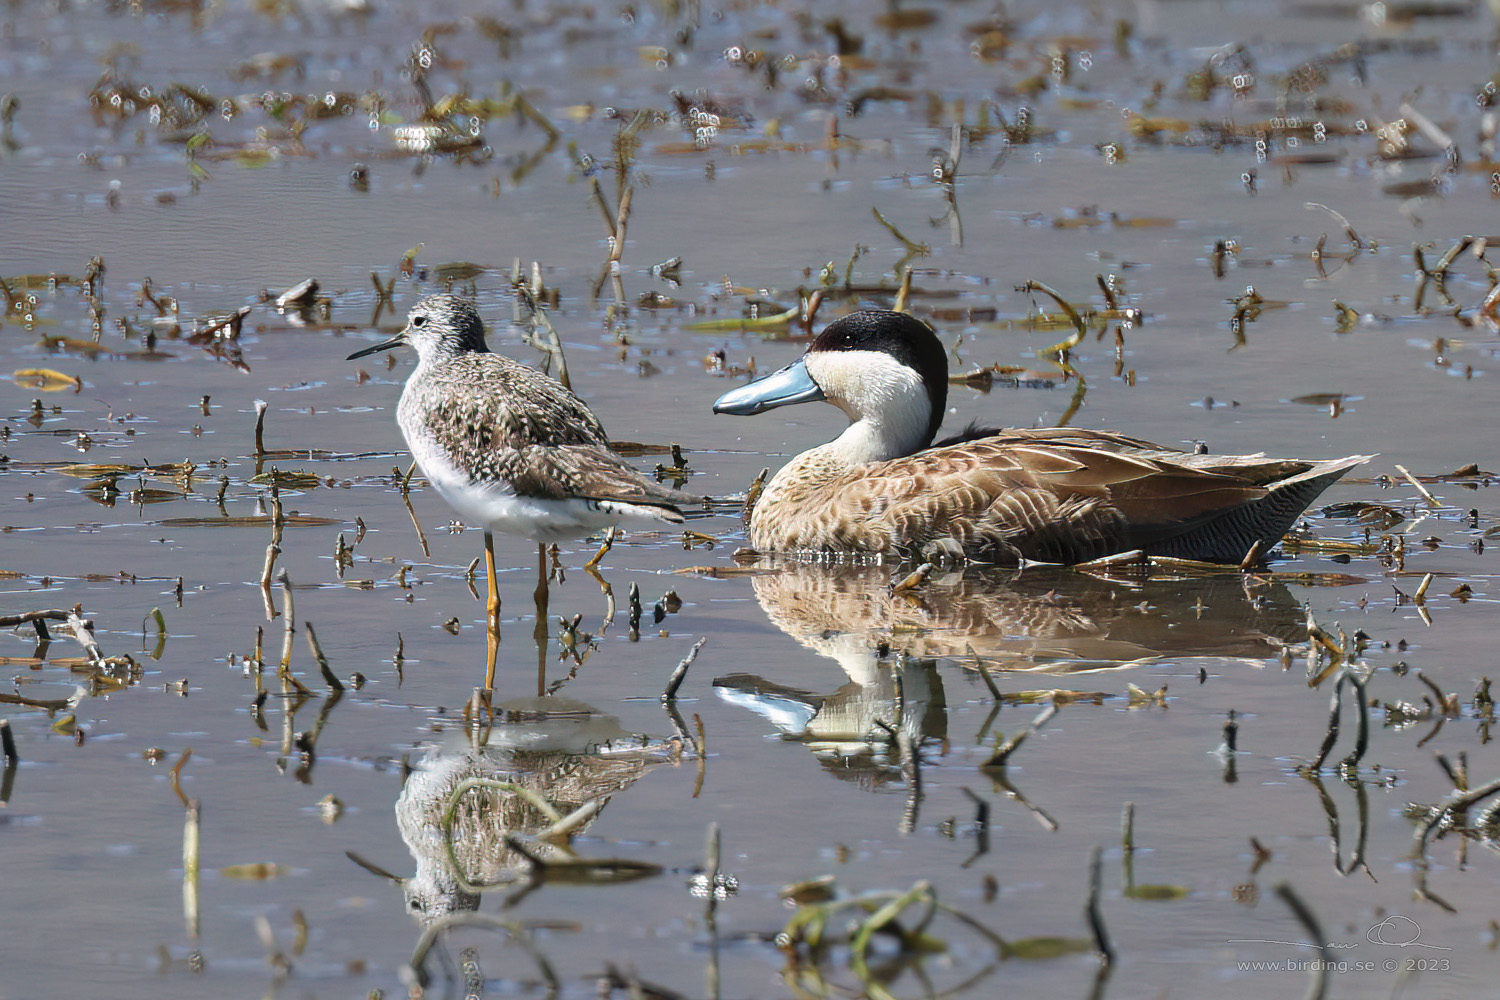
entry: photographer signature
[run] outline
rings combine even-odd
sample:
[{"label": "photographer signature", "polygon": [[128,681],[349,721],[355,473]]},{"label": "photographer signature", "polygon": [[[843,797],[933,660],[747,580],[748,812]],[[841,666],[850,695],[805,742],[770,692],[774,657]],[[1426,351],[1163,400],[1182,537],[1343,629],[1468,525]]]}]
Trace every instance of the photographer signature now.
[{"label": "photographer signature", "polygon": [[[1432,944],[1420,940],[1421,929],[1415,920],[1400,914],[1393,914],[1368,928],[1364,939],[1374,945],[1402,948],[1414,947],[1445,951],[1451,951],[1451,947]],[[1285,945],[1315,949],[1344,950],[1358,947],[1361,941],[1343,942],[1330,941],[1325,946],[1315,942],[1265,939],[1228,939],[1226,943],[1259,943]]]}]

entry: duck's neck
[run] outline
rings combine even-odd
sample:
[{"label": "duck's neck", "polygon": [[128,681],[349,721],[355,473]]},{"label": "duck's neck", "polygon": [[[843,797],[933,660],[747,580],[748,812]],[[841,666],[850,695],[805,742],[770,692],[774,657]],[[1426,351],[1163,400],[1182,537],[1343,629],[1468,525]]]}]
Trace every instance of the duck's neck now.
[{"label": "duck's neck", "polygon": [[886,461],[912,454],[928,446],[932,441],[931,405],[925,394],[895,394],[864,415],[849,411],[851,423],[836,439],[823,446],[832,456],[850,466],[865,463]]},{"label": "duck's neck", "polygon": [[[859,369],[859,393],[829,393],[829,401],[844,411],[852,423],[834,440],[799,454],[779,471],[767,485],[762,501],[788,499],[819,490],[822,484],[860,466],[899,458],[919,452],[931,443],[937,421],[932,420],[935,402],[911,369],[893,366],[872,369],[886,377],[873,377],[868,361]],[[836,383],[842,379],[841,368],[852,352],[842,352],[830,358],[818,358],[819,384]]]},{"label": "duck's neck", "polygon": [[762,499],[782,499],[784,494],[796,494],[806,490],[816,490],[820,485],[861,465],[882,462],[912,454],[925,448],[931,441],[926,406],[905,408],[897,407],[883,411],[879,416],[856,419],[834,440],[801,453],[780,469],[767,485]]},{"label": "duck's neck", "polygon": [[901,442],[890,434],[888,428],[873,424],[869,421],[854,421],[838,437],[814,450],[824,453],[826,460],[845,468],[867,463],[884,461],[910,453],[910,449],[900,448]]}]

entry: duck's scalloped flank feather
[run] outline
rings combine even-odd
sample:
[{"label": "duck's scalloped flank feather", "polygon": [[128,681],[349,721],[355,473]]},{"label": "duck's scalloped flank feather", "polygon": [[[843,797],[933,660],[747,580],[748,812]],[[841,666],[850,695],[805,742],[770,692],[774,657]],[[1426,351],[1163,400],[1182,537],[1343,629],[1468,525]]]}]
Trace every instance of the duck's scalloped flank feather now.
[{"label": "duck's scalloped flank feather", "polygon": [[1267,459],[1261,456],[1213,456],[1177,452],[1106,431],[1010,431],[887,461],[856,466],[827,479],[790,477],[768,504],[764,499],[752,516],[750,544],[769,551],[851,551],[921,558],[955,544],[967,557],[989,562],[1078,562],[1136,548],[1159,554],[1228,561],[1240,559],[1256,540],[1277,541],[1313,499],[1364,457],[1321,462]]}]

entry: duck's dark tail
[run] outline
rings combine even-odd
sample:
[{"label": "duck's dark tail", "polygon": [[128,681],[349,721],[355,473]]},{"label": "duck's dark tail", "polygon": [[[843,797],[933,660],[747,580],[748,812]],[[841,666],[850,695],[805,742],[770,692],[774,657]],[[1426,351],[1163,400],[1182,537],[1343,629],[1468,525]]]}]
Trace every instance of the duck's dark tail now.
[{"label": "duck's dark tail", "polygon": [[[1375,456],[1350,456],[1345,458],[1324,461],[1274,463],[1281,466],[1272,477],[1258,483],[1266,492],[1261,498],[1226,509],[1187,526],[1186,530],[1145,547],[1149,554],[1223,562],[1235,562],[1243,559],[1257,542],[1266,550],[1279,542],[1305,510],[1330,486],[1351,470]],[[1245,475],[1250,470],[1237,468],[1238,474]]]}]

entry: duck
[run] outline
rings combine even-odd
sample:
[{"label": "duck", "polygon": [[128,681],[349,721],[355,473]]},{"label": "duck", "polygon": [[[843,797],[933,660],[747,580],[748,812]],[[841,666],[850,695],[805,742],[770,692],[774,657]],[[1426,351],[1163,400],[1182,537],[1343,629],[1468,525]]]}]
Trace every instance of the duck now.
[{"label": "duck", "polygon": [[802,402],[825,401],[841,409],[851,422],[836,439],[797,455],[770,479],[747,513],[749,545],[760,552],[802,557],[1022,565],[1033,563],[1076,564],[1126,552],[1221,563],[1258,562],[1326,488],[1372,456],[1309,460],[1187,452],[1110,431],[1068,428],[1002,429],[976,427],[935,442],[947,401],[948,369],[945,348],[931,328],[908,313],[861,309],[829,323],[794,364],[721,395],[713,405],[715,414],[749,415]]},{"label": "duck", "polygon": [[[389,339],[349,354],[347,361],[406,346],[416,350],[417,364],[406,381],[397,408],[397,422],[414,460],[437,493],[464,521],[483,528],[489,593],[487,611],[491,635],[498,636],[499,594],[495,576],[493,532],[521,536],[537,542],[539,567],[544,565],[546,544],[586,535],[616,524],[658,525],[683,523],[683,506],[702,503],[704,498],[664,486],[638,472],[612,451],[602,423],[582,399],[549,375],[488,349],[482,320],[473,300],[445,293],[425,296],[411,308],[402,331]],[[546,582],[539,582],[539,608]]]}]

